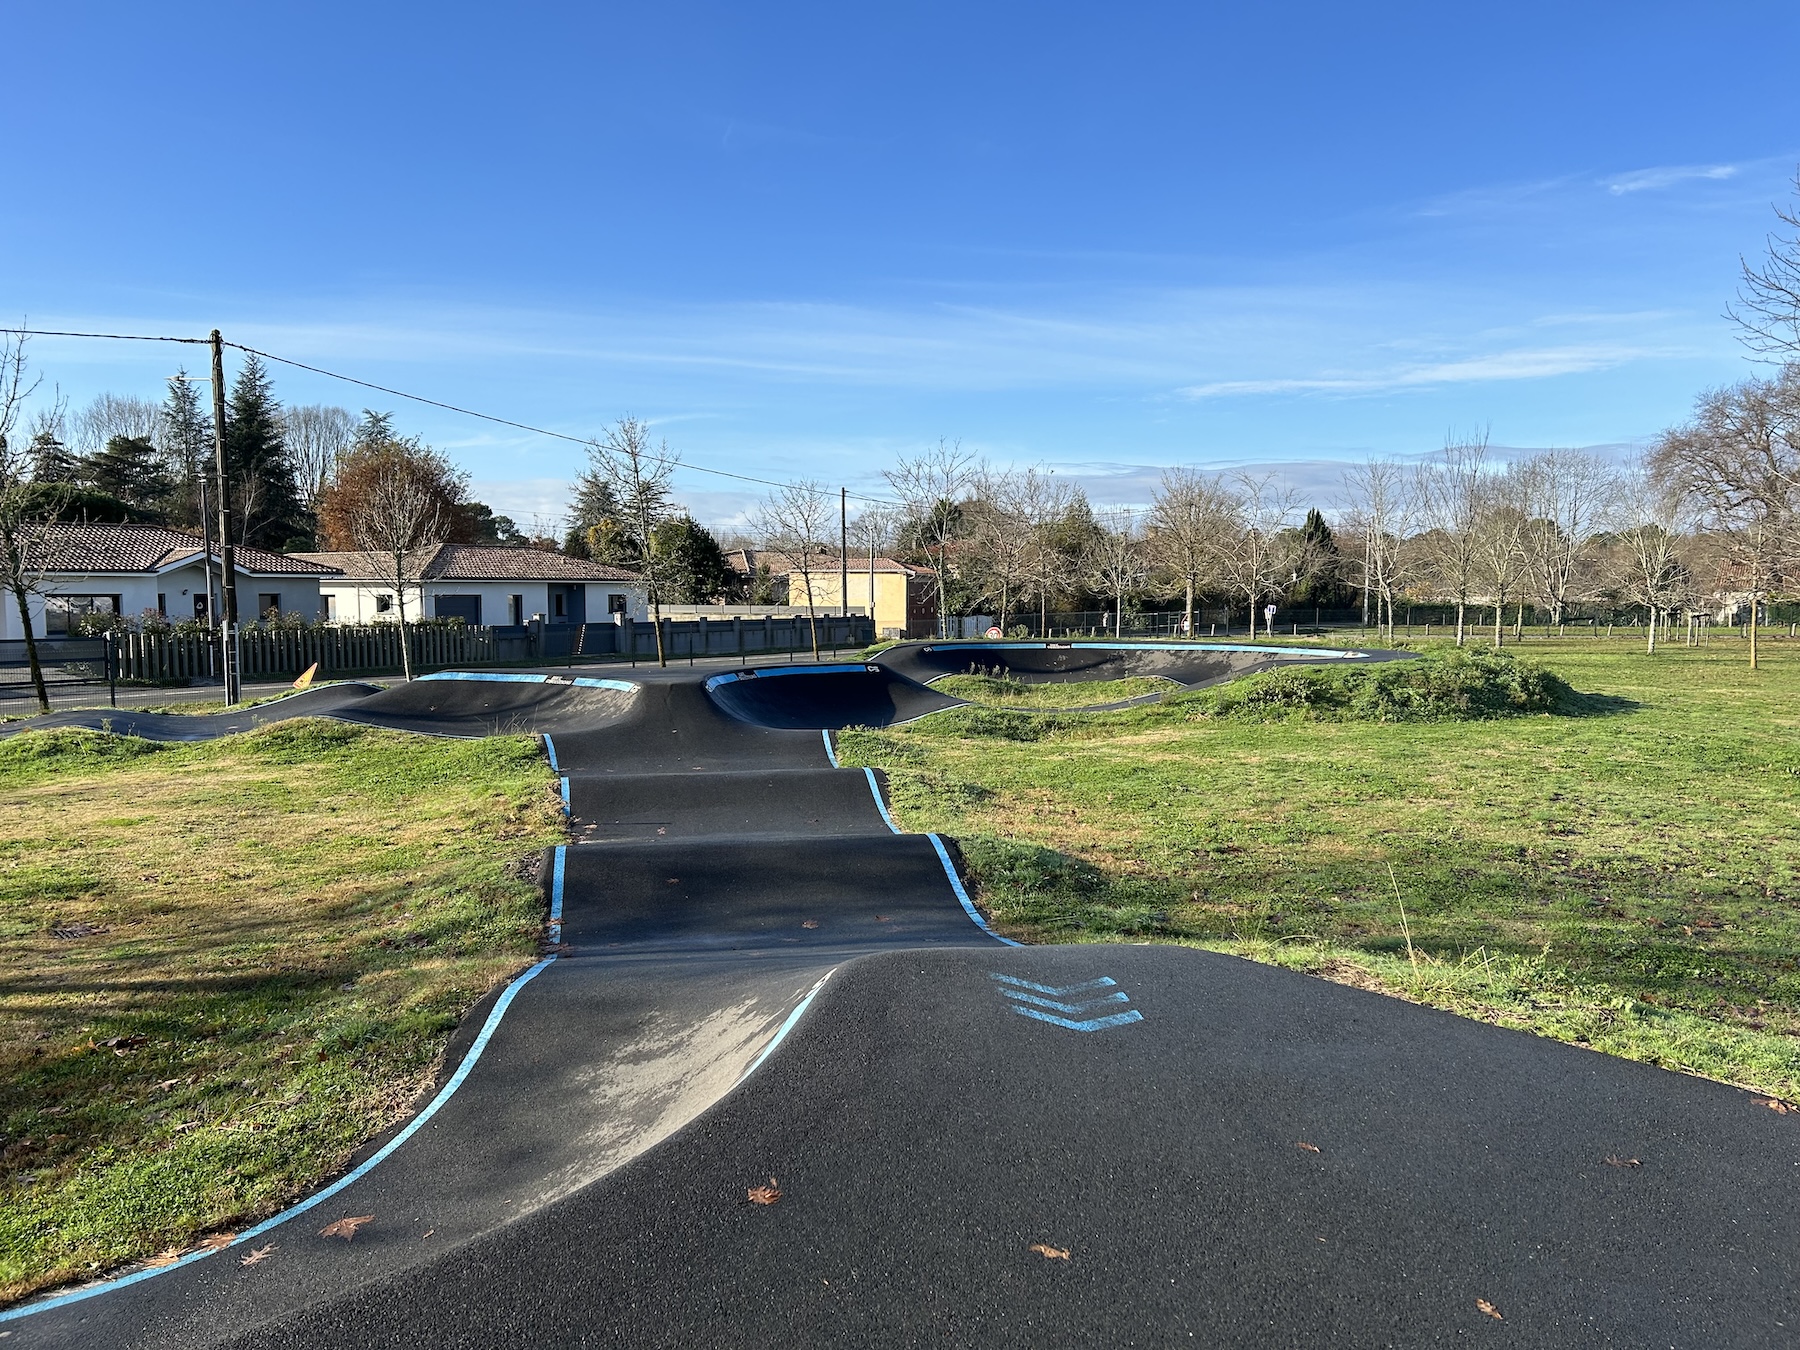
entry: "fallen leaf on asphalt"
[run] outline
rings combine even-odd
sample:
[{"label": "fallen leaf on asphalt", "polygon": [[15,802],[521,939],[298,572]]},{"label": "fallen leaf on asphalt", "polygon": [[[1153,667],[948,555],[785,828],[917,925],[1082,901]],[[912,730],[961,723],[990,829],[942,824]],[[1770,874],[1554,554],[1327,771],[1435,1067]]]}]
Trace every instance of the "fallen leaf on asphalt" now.
[{"label": "fallen leaf on asphalt", "polygon": [[802,922],[802,927],[808,929],[815,929],[820,926],[817,920],[808,919]]},{"label": "fallen leaf on asphalt", "polygon": [[1316,1154],[1321,1152],[1320,1148],[1313,1144],[1303,1141],[1299,1141],[1297,1147],[1303,1150]]},{"label": "fallen leaf on asphalt", "polygon": [[322,1237],[342,1237],[347,1241],[351,1240],[360,1228],[373,1220],[373,1214],[363,1216],[345,1217],[333,1222],[319,1232]]},{"label": "fallen leaf on asphalt", "polygon": [[236,1237],[236,1233],[223,1233],[211,1235],[196,1244],[196,1250],[209,1251],[215,1251],[220,1250],[230,1245]]},{"label": "fallen leaf on asphalt", "polygon": [[1069,1260],[1071,1254],[1068,1249],[1055,1248],[1043,1243],[1033,1243],[1028,1250],[1041,1255],[1047,1259]]},{"label": "fallen leaf on asphalt", "polygon": [[1796,1108],[1778,1099],[1758,1099],[1758,1103],[1780,1114],[1791,1114]]},{"label": "fallen leaf on asphalt", "polygon": [[1475,1302],[1478,1310],[1488,1316],[1496,1320],[1504,1320],[1500,1312],[1487,1299],[1477,1298]]},{"label": "fallen leaf on asphalt", "polygon": [[1641,1167],[1641,1160],[1634,1158],[1624,1158],[1608,1154],[1603,1161],[1608,1165],[1616,1167]]},{"label": "fallen leaf on asphalt", "polygon": [[774,1204],[783,1197],[775,1177],[771,1176],[768,1185],[748,1188],[747,1197],[749,1203],[766,1206]]},{"label": "fallen leaf on asphalt", "polygon": [[427,1231],[422,1235],[422,1239],[427,1239],[433,1236],[435,1232],[435,1228]]},{"label": "fallen leaf on asphalt", "polygon": [[275,1248],[276,1244],[269,1244],[263,1247],[252,1250],[241,1259],[240,1265],[246,1267],[255,1265],[268,1258]]},{"label": "fallen leaf on asphalt", "polygon": [[880,923],[890,922],[889,916],[881,915],[876,915],[874,921]]},{"label": "fallen leaf on asphalt", "polygon": [[158,1267],[170,1265],[179,1260],[184,1253],[184,1248],[175,1247],[167,1249],[148,1259],[146,1264],[152,1267]]}]

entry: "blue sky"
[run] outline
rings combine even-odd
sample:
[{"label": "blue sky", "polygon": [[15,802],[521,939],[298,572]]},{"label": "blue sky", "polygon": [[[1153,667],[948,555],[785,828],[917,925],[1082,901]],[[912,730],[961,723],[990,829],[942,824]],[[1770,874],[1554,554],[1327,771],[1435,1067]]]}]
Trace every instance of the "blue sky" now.
[{"label": "blue sky", "polygon": [[[1800,162],[1800,86],[1769,61],[1800,46],[1800,6],[1567,4],[1547,5],[977,5],[203,5],[174,15],[137,5],[43,4],[12,11],[6,207],[0,211],[0,314],[41,326],[225,336],[307,362],[583,436],[627,410],[650,419],[691,464],[873,488],[890,459],[947,435],[1000,461],[1048,462],[1105,501],[1141,501],[1158,465],[1280,464],[1324,500],[1341,459],[1427,453],[1451,430],[1487,426],[1499,446],[1628,445],[1681,417],[1697,391],[1750,370],[1721,313]],[[555,511],[580,449],[366,396],[460,459],[489,501],[523,518]],[[177,358],[167,349],[44,340],[33,351],[39,367],[77,401],[103,389],[152,395]],[[704,519],[729,520],[746,499],[724,482],[686,473],[681,486]],[[364,405],[360,391],[278,369],[285,399]]]}]

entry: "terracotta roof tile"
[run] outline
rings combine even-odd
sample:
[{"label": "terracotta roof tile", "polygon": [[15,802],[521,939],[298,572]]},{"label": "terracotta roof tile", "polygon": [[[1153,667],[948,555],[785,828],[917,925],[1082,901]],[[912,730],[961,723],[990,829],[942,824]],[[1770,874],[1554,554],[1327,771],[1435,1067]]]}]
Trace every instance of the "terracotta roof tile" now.
[{"label": "terracotta roof tile", "polygon": [[[112,572],[154,572],[202,556],[205,546],[200,536],[155,525],[68,523],[52,525],[46,531],[42,564],[50,571],[81,573]],[[328,574],[332,568],[309,560],[303,555],[286,555],[240,545],[236,551],[237,566],[243,571],[255,574],[315,576]],[[213,554],[216,560],[219,550],[215,544]]]},{"label": "terracotta roof tile", "polygon": [[[598,581],[640,582],[638,573],[565,555],[532,548],[444,545],[429,553],[422,553],[409,570],[417,579],[429,581],[530,581],[573,582]],[[365,554],[355,551],[333,551],[293,555],[339,570],[348,578],[366,580],[377,578],[377,570]]]}]

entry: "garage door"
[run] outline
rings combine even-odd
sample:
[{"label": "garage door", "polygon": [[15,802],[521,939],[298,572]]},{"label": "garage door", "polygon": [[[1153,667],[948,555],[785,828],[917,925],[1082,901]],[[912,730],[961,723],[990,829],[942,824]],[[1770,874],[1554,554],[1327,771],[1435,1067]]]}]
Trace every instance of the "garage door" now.
[{"label": "garage door", "polygon": [[471,626],[479,626],[481,622],[481,595],[451,595],[441,594],[434,597],[435,615],[439,619],[459,618]]}]

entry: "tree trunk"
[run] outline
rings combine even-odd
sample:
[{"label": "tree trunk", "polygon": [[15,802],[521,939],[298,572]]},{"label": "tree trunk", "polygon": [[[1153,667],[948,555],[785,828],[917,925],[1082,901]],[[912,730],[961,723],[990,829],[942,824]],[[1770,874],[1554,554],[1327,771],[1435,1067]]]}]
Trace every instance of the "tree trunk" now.
[{"label": "tree trunk", "polygon": [[1184,618],[1184,634],[1191,640],[1194,636],[1194,578],[1190,575],[1186,580],[1186,592]]},{"label": "tree trunk", "polygon": [[653,616],[653,625],[655,632],[659,667],[666,667],[668,663],[661,617],[660,612],[660,597],[653,588],[650,592]]},{"label": "tree trunk", "polygon": [[1647,654],[1653,655],[1656,649],[1657,629],[1657,610],[1652,606],[1650,613],[1651,620],[1647,645]]},{"label": "tree trunk", "polygon": [[820,650],[815,606],[813,602],[810,578],[806,578],[809,601],[808,607],[813,654],[816,662],[822,661]]},{"label": "tree trunk", "polygon": [[1465,601],[1459,598],[1457,603],[1456,646],[1460,648],[1464,645],[1465,637]]},{"label": "tree trunk", "polygon": [[1748,628],[1749,648],[1749,667],[1754,670],[1758,668],[1757,623],[1757,605],[1753,594],[1750,606],[1750,615]]},{"label": "tree trunk", "polygon": [[396,598],[404,680],[410,683],[413,677],[409,635],[405,613],[404,587],[396,585]]},{"label": "tree trunk", "polygon": [[1497,601],[1494,607],[1495,611],[1494,624],[1494,649],[1499,650],[1503,644],[1503,602]]},{"label": "tree trunk", "polygon": [[24,586],[15,582],[12,587],[21,619],[30,675],[41,713],[49,713],[50,705],[29,610],[28,592]]},{"label": "tree trunk", "polygon": [[1120,594],[1115,597],[1116,602],[1115,619],[1115,636],[1116,640],[1122,640],[1122,633],[1124,596]]}]

